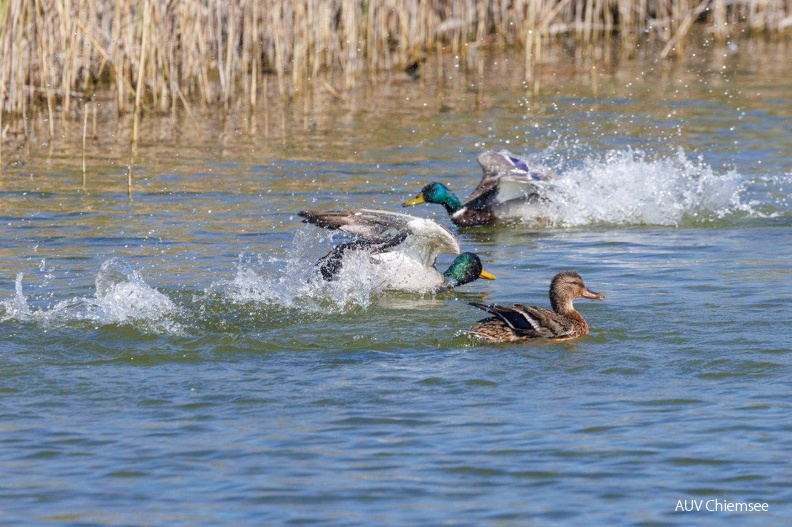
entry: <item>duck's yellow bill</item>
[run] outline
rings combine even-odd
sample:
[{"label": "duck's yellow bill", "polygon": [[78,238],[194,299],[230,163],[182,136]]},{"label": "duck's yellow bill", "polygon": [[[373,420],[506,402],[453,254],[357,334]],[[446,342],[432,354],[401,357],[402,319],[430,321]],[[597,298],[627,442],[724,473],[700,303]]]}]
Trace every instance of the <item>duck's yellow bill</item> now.
[{"label": "duck's yellow bill", "polygon": [[487,271],[482,269],[481,274],[480,272],[479,278],[491,280],[495,280],[497,278],[496,277]]},{"label": "duck's yellow bill", "polygon": [[424,194],[419,194],[419,195],[403,203],[403,207],[411,206],[423,203],[425,202],[423,195]]}]

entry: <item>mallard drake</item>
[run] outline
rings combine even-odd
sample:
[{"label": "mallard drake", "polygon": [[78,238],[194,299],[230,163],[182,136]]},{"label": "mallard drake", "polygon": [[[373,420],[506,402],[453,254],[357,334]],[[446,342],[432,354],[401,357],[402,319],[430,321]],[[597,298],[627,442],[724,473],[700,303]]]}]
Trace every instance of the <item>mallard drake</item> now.
[{"label": "mallard drake", "polygon": [[[378,266],[378,278],[383,289],[426,292],[455,287],[481,278],[494,279],[493,275],[484,270],[478,256],[469,252],[461,254],[457,239],[449,230],[433,221],[404,214],[378,210],[354,209],[350,210],[321,212],[308,210],[298,212],[305,222],[324,228],[342,231],[357,238],[351,242],[340,244],[319,260],[317,266],[324,279],[333,280],[344,264],[345,257],[349,251],[366,250],[371,256],[371,261]],[[443,253],[459,255],[445,272],[441,273],[434,267],[436,258]]]},{"label": "mallard drake", "polygon": [[519,158],[505,150],[483,152],[477,159],[484,173],[482,180],[467,199],[463,203],[443,184],[436,182],[426,185],[416,197],[405,202],[404,207],[425,203],[443,204],[453,223],[460,226],[488,225],[499,221],[522,220],[533,217],[540,219],[542,215],[539,205],[543,199],[541,187],[554,177],[552,170],[533,161]]},{"label": "mallard drake", "polygon": [[588,334],[588,325],[573,305],[573,301],[578,298],[603,299],[603,295],[589,290],[585,285],[580,275],[573,271],[565,271],[556,275],[552,280],[549,293],[552,310],[541,307],[516,304],[509,307],[494,304],[474,303],[470,304],[496,316],[479,321],[469,330],[469,334],[492,342],[517,342],[535,338],[545,338],[553,340],[568,340],[577,338]]}]

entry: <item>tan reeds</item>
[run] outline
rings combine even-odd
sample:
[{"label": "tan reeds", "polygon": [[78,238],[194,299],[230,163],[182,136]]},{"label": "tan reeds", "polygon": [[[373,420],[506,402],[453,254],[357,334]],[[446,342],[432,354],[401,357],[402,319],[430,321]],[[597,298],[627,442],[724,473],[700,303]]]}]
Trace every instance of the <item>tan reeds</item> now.
[{"label": "tan reeds", "polygon": [[83,122],[82,147],[82,187],[83,191],[86,189],[87,179],[86,152],[87,133],[88,115],[88,107],[86,103],[83,110],[84,117]]},{"label": "tan reeds", "polygon": [[461,63],[476,69],[476,61],[467,57],[469,50],[495,46],[522,46],[525,50],[526,81],[531,84],[535,67],[542,62],[541,49],[561,37],[589,45],[616,35],[628,54],[644,39],[656,40],[669,51],[679,50],[696,23],[721,40],[747,32],[778,34],[792,30],[792,0],[525,0],[255,0],[184,0],[177,2],[141,0],[0,0],[0,83],[5,87],[4,110],[19,115],[40,103],[46,104],[49,132],[54,135],[53,117],[58,106],[67,119],[75,97],[85,97],[101,86],[113,87],[118,112],[142,111],[176,112],[179,106],[190,112],[188,101],[200,101],[207,106],[219,104],[226,110],[243,97],[254,108],[267,75],[276,76],[278,93],[286,99],[325,86],[315,82],[320,72],[338,72],[334,84],[348,91],[366,77],[375,81],[379,72],[400,69],[440,48],[460,56]]},{"label": "tan reeds", "polygon": [[144,87],[143,78],[144,70],[146,62],[146,51],[148,39],[150,12],[150,0],[143,0],[143,11],[142,24],[140,28],[140,53],[138,63],[136,88],[135,89],[135,102],[133,120],[132,140],[133,148],[138,142],[138,132],[140,116],[142,96]]},{"label": "tan reeds", "polygon": [[133,178],[132,174],[133,172],[134,154],[130,154],[130,160],[127,166],[127,191],[128,199],[131,200],[132,198],[132,182]]},{"label": "tan reeds", "polygon": [[3,167],[3,162],[2,155],[4,134],[3,121],[3,104],[5,100],[4,90],[4,86],[0,85],[0,176],[2,175]]},{"label": "tan reeds", "polygon": [[701,0],[698,6],[685,14],[672,37],[667,42],[660,54],[660,58],[666,58],[676,47],[676,54],[682,54],[681,44],[685,36],[689,30],[693,22],[710,4],[710,0]]}]

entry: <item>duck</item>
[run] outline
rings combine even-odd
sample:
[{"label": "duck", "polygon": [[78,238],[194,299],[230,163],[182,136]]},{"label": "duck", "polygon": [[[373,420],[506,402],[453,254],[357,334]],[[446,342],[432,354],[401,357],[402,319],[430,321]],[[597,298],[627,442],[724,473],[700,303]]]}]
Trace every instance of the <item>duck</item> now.
[{"label": "duck", "polygon": [[[352,236],[354,240],[336,246],[315,264],[324,280],[330,281],[336,279],[350,252],[367,251],[371,262],[376,265],[379,285],[382,289],[415,292],[435,292],[456,287],[480,279],[494,280],[495,276],[484,269],[479,256],[471,252],[461,253],[458,240],[449,229],[431,220],[389,211],[368,209],[321,211],[303,210],[298,213],[303,222],[327,229],[338,230]],[[445,272],[438,271],[434,265],[439,254],[453,254],[458,255]]]},{"label": "duck", "polygon": [[506,150],[485,151],[476,158],[484,173],[483,179],[463,203],[445,184],[433,182],[423,187],[417,196],[403,203],[403,208],[423,203],[431,203],[443,205],[455,225],[465,227],[469,226],[490,225],[494,223],[523,220],[534,218],[541,223],[543,215],[541,209],[541,203],[545,200],[543,190],[554,177],[552,170],[532,160],[518,157]]},{"label": "duck", "polygon": [[491,342],[520,342],[541,338],[558,341],[575,339],[589,334],[589,326],[582,316],[573,306],[573,300],[580,298],[603,300],[604,296],[587,288],[579,274],[574,271],[564,271],[557,274],[552,280],[549,293],[552,310],[543,307],[515,304],[508,306],[471,302],[472,305],[493,315],[476,323],[468,332],[472,336]]}]

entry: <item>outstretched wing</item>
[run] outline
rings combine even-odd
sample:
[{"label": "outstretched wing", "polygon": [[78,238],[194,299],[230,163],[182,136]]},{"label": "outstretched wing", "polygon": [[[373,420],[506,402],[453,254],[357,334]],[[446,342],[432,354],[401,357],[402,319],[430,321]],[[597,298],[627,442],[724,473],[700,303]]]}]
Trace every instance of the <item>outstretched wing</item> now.
[{"label": "outstretched wing", "polygon": [[364,240],[380,243],[393,238],[401,237],[406,230],[411,217],[407,215],[364,209],[350,209],[324,212],[305,210],[297,213],[304,218],[303,223],[310,223],[326,229],[339,230]]},{"label": "outstretched wing", "polygon": [[477,159],[484,173],[482,180],[462,205],[471,210],[481,210],[485,208],[491,208],[496,204],[514,200],[524,200],[538,197],[542,185],[554,177],[552,170],[538,163],[525,158],[519,158],[504,149],[500,151],[488,151],[479,155]]},{"label": "outstretched wing", "polygon": [[520,157],[513,154],[506,150],[498,150],[496,151],[487,151],[479,155],[477,159],[485,175],[493,175],[520,174],[536,181],[547,180],[554,178],[552,170],[530,158]]},{"label": "outstretched wing", "polygon": [[379,247],[377,252],[400,251],[419,261],[427,267],[433,266],[438,255],[443,253],[460,254],[459,243],[451,231],[433,221],[405,214],[379,210],[363,209],[349,209],[351,210],[321,212],[315,211],[300,211],[299,215],[304,218],[304,222],[313,224],[323,228],[340,230]]}]

